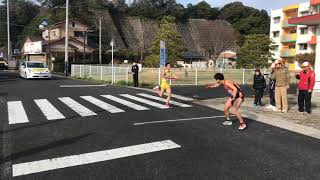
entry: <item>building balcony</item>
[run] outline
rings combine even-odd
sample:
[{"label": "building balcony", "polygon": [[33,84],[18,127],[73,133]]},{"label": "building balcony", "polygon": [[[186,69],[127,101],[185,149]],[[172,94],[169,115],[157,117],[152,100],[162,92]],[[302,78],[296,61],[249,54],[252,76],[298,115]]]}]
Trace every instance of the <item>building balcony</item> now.
[{"label": "building balcony", "polygon": [[312,6],[320,4],[320,0],[310,0],[310,5]]},{"label": "building balcony", "polygon": [[320,14],[312,14],[314,15],[310,15],[301,17],[293,18],[288,20],[288,23],[292,25],[319,25],[320,23]]},{"label": "building balcony", "polygon": [[310,45],[316,45],[317,43],[317,36],[315,35],[314,34],[311,38],[310,42],[309,40],[308,43]]},{"label": "building balcony", "polygon": [[281,49],[280,56],[283,57],[292,57],[296,56],[296,50],[294,49],[283,49],[282,51]]},{"label": "building balcony", "polygon": [[297,26],[294,24],[290,24],[288,20],[283,20],[282,23],[282,28],[295,27]]},{"label": "building balcony", "polygon": [[283,10],[284,12],[298,10],[299,8],[299,4],[294,4],[296,5],[292,5],[284,7]]},{"label": "building balcony", "polygon": [[296,42],[297,38],[297,34],[289,34],[287,35],[283,35],[281,38],[281,42],[285,43],[286,42]]}]

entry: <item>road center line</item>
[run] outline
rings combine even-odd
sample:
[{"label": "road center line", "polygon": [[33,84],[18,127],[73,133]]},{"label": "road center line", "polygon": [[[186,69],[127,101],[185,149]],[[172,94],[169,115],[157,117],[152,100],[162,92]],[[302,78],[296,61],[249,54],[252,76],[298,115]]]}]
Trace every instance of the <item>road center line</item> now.
[{"label": "road center line", "polygon": [[64,157],[49,159],[37,161],[18,164],[13,164],[12,169],[13,177],[25,175],[47,171],[65,168],[94,163],[100,162],[122,158],[144,154],[166,150],[173,149],[181,148],[181,146],[177,144],[170,140],[164,140],[166,141],[161,141],[150,143],[131,146],[120,148],[108,150],[89,153],[77,155],[68,156]]},{"label": "road center line", "polygon": [[108,85],[60,85],[60,88],[76,88],[91,87],[105,87]]},{"label": "road center line", "polygon": [[156,121],[146,122],[138,123],[134,123],[134,126],[137,126],[149,124],[166,123],[171,122],[188,121],[197,120],[208,119],[223,118],[226,116],[211,116],[209,117],[204,117],[192,118],[180,119],[168,120]]}]

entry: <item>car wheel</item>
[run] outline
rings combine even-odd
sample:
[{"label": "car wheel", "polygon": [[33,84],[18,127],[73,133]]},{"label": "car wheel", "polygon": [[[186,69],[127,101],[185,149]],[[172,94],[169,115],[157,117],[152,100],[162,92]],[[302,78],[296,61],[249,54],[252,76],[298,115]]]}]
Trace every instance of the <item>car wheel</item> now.
[{"label": "car wheel", "polygon": [[28,79],[27,73],[25,73],[25,74],[25,79],[29,80]]}]

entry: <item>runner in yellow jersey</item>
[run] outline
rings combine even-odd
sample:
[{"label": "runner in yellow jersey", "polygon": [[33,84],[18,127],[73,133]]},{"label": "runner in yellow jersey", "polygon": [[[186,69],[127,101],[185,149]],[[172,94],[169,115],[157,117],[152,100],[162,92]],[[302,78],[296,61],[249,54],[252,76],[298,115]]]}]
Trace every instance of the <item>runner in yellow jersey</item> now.
[{"label": "runner in yellow jersey", "polygon": [[176,80],[179,78],[173,74],[171,70],[171,65],[170,63],[166,63],[166,65],[161,74],[161,82],[160,86],[161,87],[157,86],[154,88],[153,88],[158,94],[161,98],[163,95],[165,91],[167,95],[166,104],[167,107],[170,107],[171,92],[172,92],[169,80],[172,79]]}]

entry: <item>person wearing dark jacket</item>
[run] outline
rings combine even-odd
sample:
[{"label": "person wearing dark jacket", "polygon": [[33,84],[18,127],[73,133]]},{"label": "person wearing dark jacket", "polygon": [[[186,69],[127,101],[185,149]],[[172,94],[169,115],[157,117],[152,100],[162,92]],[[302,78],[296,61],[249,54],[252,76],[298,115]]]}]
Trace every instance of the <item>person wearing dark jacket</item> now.
[{"label": "person wearing dark jacket", "polygon": [[257,69],[255,72],[254,78],[253,89],[255,90],[255,94],[254,107],[258,107],[256,106],[258,105],[262,106],[262,104],[261,100],[263,97],[264,90],[266,89],[266,82],[263,75],[261,74],[260,70]]},{"label": "person wearing dark jacket", "polygon": [[266,108],[273,109],[271,110],[276,111],[275,95],[275,82],[276,84],[275,80],[272,79],[272,76],[275,70],[275,63],[272,63],[272,64],[270,68],[271,71],[268,78],[269,78],[269,91],[270,105]]},{"label": "person wearing dark jacket", "polygon": [[134,85],[134,87],[138,87],[139,85],[138,78],[139,74],[138,76],[139,70],[139,66],[135,63],[134,62],[131,70],[133,75]]},{"label": "person wearing dark jacket", "polygon": [[299,90],[298,101],[299,111],[304,114],[305,114],[306,111],[309,114],[311,114],[311,102],[312,92],[314,88],[315,84],[315,73],[311,70],[309,62],[304,62],[301,67],[303,69],[302,70],[299,75],[298,73],[296,76],[300,81],[298,86]]}]

